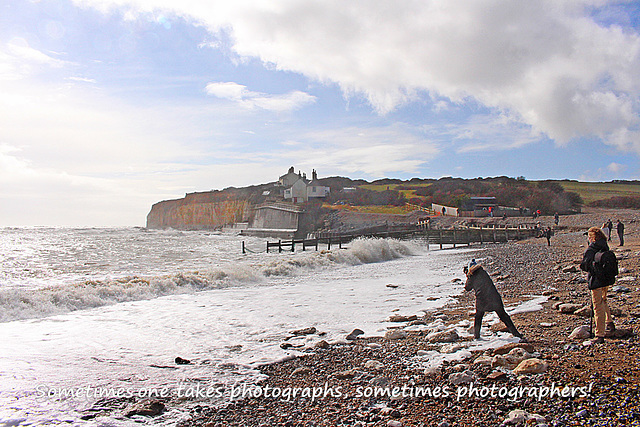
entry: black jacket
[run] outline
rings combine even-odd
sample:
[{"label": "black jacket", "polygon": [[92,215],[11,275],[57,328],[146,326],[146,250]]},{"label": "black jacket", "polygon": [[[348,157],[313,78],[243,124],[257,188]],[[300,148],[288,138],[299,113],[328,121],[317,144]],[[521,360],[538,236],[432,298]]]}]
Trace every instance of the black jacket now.
[{"label": "black jacket", "polygon": [[582,263],[581,261],[580,268],[582,270],[588,272],[587,281],[588,279],[588,289],[596,289],[607,285],[600,283],[598,279],[592,272],[592,267],[596,252],[608,251],[609,249],[606,239],[599,239],[589,245],[583,256]]},{"label": "black jacket", "polygon": [[469,275],[465,284],[465,290],[469,291],[473,289],[475,293],[476,301],[476,312],[488,312],[503,309],[503,302],[491,278],[485,270],[481,267],[480,267],[470,275]]}]

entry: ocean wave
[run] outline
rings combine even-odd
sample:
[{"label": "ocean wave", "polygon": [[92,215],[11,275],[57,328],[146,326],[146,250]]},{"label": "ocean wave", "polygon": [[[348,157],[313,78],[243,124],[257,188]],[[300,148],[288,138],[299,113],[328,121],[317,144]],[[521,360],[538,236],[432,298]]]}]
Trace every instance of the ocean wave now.
[{"label": "ocean wave", "polygon": [[0,290],[0,322],[50,316],[80,310],[133,301],[147,300],[163,296],[198,292],[259,283],[271,276],[294,276],[310,270],[344,265],[349,266],[370,263],[382,262],[422,253],[422,249],[415,243],[390,239],[358,239],[351,242],[347,249],[315,251],[302,253],[269,255],[272,259],[232,264],[216,270],[147,277],[131,276],[114,279],[90,280],[69,285],[53,286],[35,289],[15,288]]}]

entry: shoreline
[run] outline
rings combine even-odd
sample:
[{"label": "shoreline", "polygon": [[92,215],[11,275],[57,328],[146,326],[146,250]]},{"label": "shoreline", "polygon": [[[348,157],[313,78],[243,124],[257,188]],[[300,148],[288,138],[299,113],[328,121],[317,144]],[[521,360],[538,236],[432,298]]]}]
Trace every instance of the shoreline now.
[{"label": "shoreline", "polygon": [[[428,369],[420,362],[438,348],[473,345],[471,337],[462,334],[452,343],[428,342],[428,330],[407,330],[401,339],[387,339],[379,337],[359,338],[347,344],[317,345],[302,357],[262,366],[259,370],[268,377],[255,385],[255,392],[222,407],[199,406],[192,411],[190,420],[180,421],[179,426],[258,426],[262,425],[321,426],[339,425],[386,426],[454,425],[465,426],[526,422],[536,425],[640,425],[640,383],[639,347],[635,338],[639,332],[640,294],[637,287],[640,268],[638,260],[640,216],[638,211],[616,212],[611,218],[621,218],[625,225],[625,248],[611,247],[621,256],[620,267],[627,272],[618,276],[634,278],[621,282],[630,292],[610,293],[610,307],[620,310],[615,318],[617,328],[632,330],[631,337],[608,339],[603,345],[583,346],[583,340],[572,340],[568,337],[575,328],[589,322],[589,318],[560,312],[552,307],[559,302],[587,304],[589,296],[582,272],[573,271],[586,248],[581,230],[606,219],[607,211],[597,210],[593,213],[562,218],[560,225],[567,228],[552,238],[550,247],[541,239],[486,246],[468,252],[465,257],[479,259],[492,276],[507,308],[528,299],[526,295],[544,295],[549,298],[538,311],[512,314],[513,321],[530,343],[522,345],[512,344],[503,349],[458,350],[462,359],[458,361],[445,361],[439,369]],[[426,327],[438,320],[445,325],[473,325],[469,312],[474,310],[474,297],[465,292],[453,303],[436,312],[428,312],[418,323]],[[547,366],[543,373],[515,375],[512,367],[496,365],[496,354],[519,346]],[[392,330],[401,331],[403,323],[390,324]],[[562,397],[566,385],[573,396]],[[498,331],[502,324],[498,323],[490,328]],[[382,390],[382,395],[373,395],[374,390]],[[274,392],[265,398],[264,390]],[[461,389],[468,392],[460,397]]]}]

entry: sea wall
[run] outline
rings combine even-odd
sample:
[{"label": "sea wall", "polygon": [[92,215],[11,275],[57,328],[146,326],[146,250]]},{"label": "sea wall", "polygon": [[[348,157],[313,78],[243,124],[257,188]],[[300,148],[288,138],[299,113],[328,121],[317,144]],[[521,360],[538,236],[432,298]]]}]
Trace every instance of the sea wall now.
[{"label": "sea wall", "polygon": [[153,205],[147,217],[147,228],[158,229],[170,228],[179,229],[214,229],[230,224],[247,221],[251,212],[251,205],[248,200],[228,198],[213,192],[197,193],[188,194],[182,199],[162,201]]}]

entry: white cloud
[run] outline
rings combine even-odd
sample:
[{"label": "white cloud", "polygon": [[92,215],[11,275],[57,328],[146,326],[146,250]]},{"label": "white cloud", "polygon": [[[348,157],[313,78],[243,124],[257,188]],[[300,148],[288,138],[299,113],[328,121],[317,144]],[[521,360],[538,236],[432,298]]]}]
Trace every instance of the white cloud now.
[{"label": "white cloud", "polygon": [[301,91],[295,91],[282,95],[273,95],[250,91],[246,86],[231,82],[213,82],[208,84],[205,89],[208,94],[220,98],[230,100],[236,102],[243,107],[251,109],[258,108],[275,112],[286,112],[296,110],[314,102],[317,99],[313,96]]},{"label": "white cloud", "polygon": [[626,169],[626,166],[615,162],[611,162],[607,167],[607,170],[615,174],[619,174],[620,173]]},{"label": "white cloud", "polygon": [[47,70],[54,68],[62,68],[69,64],[65,61],[61,60],[30,47],[26,40],[19,38],[14,38],[0,47],[0,80],[15,80],[22,79],[42,69]]},{"label": "white cloud", "polygon": [[[584,136],[596,136],[615,146],[640,153],[638,102],[640,91],[640,38],[637,32],[617,26],[602,26],[593,18],[595,9],[618,5],[617,1],[551,0],[471,2],[462,0],[440,1],[352,1],[324,0],[255,2],[250,0],[173,2],[169,0],[77,0],[104,10],[115,5],[129,5],[131,11],[170,10],[195,19],[214,31],[229,30],[235,53],[241,56],[258,58],[278,69],[300,73],[319,81],[337,83],[347,95],[363,94],[379,113],[386,113],[427,93],[459,103],[472,99],[486,106],[502,110],[513,118],[562,143]],[[249,105],[264,107],[274,100],[268,98]]]},{"label": "white cloud", "polygon": [[382,128],[346,128],[308,133],[302,136],[295,149],[293,143],[289,142],[287,151],[279,154],[282,158],[289,159],[291,164],[295,164],[303,169],[319,169],[324,176],[334,174],[352,176],[359,173],[375,178],[379,178],[396,173],[416,173],[419,168],[439,154],[438,146],[399,125]]}]

